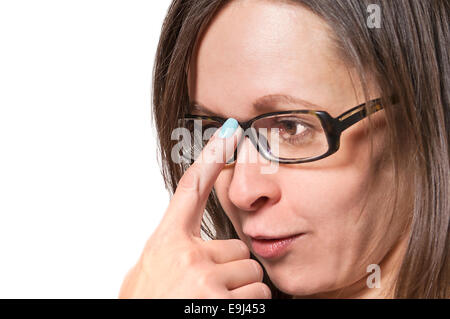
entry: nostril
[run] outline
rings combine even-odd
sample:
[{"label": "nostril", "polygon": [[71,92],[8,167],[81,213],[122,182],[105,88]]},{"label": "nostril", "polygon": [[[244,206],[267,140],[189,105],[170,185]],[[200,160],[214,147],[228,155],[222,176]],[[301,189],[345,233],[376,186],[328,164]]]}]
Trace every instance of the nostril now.
[{"label": "nostril", "polygon": [[269,198],[266,196],[261,196],[250,205],[250,206],[252,210],[256,210],[263,206],[267,202]]}]

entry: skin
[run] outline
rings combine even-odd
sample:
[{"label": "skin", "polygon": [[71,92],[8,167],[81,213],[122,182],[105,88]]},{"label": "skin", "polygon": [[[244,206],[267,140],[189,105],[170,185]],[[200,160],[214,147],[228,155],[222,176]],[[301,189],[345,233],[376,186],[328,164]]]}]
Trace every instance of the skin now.
[{"label": "skin", "polygon": [[258,262],[249,258],[250,254],[248,247],[238,239],[205,241],[200,237],[200,226],[207,198],[218,175],[225,165],[224,159],[230,155],[243,131],[238,129],[231,137],[224,139],[217,137],[217,132],[204,149],[198,160],[185,172],[178,185],[177,189],[161,222],[147,242],[139,259],[127,274],[119,292],[119,298],[219,298],[224,299],[267,298],[271,297],[270,289],[262,283],[263,271]]},{"label": "skin", "polygon": [[[270,164],[259,155],[247,138],[243,140],[236,164],[225,166],[226,151],[234,149],[243,132],[240,128],[230,138],[222,139],[216,135],[207,145],[199,158],[184,174],[160,224],[149,239],[139,259],[126,276],[119,292],[119,298],[271,298],[270,289],[262,282],[263,266],[278,289],[297,297],[345,297],[350,298],[387,297],[400,264],[406,241],[401,235],[397,214],[390,224],[382,199],[382,190],[388,190],[391,183],[391,170],[379,161],[383,152],[383,113],[372,115],[375,126],[373,159],[369,157],[369,144],[366,119],[345,131],[341,139],[341,148],[336,154],[316,162],[296,165],[279,165],[275,174],[261,174],[261,168]],[[330,32],[319,18],[301,7],[279,2],[249,0],[231,2],[219,12],[200,39],[191,61],[188,76],[189,97],[205,106],[202,113],[245,121],[262,113],[287,109],[302,109],[305,105],[271,103],[265,110],[253,109],[252,102],[261,97],[272,94],[288,94],[307,101],[335,116],[364,101],[360,86],[354,80],[353,70],[339,59],[330,39]],[[212,187],[216,190],[219,200],[241,239],[204,241],[200,236],[200,226],[205,204]],[[252,247],[249,235],[264,235],[295,234],[300,232],[306,233],[293,243],[285,254],[276,258],[257,257],[260,263],[249,258]],[[381,289],[369,289],[365,283],[366,266],[377,263],[381,269]],[[371,166],[377,164],[380,168],[377,174],[380,178],[370,196],[371,202],[362,211],[362,204]],[[375,84],[371,86],[371,98],[378,97]],[[252,163],[246,159],[255,154],[260,162]]]},{"label": "skin", "polygon": [[[275,174],[261,174],[261,167],[269,163],[259,156],[259,163],[250,163],[248,159],[257,152],[248,139],[244,140],[238,154],[238,162],[223,169],[214,186],[221,204],[243,242],[252,250],[250,235],[280,235],[306,233],[291,245],[287,253],[278,258],[257,257],[276,286],[283,291],[298,297],[337,297],[360,298],[389,297],[406,245],[406,236],[402,237],[400,216],[391,223],[382,199],[383,190],[388,190],[392,180],[391,168],[384,164],[378,174],[380,178],[369,198],[369,205],[363,209],[363,201],[371,166],[380,161],[383,150],[383,111],[371,116],[375,125],[373,158],[370,158],[370,145],[367,131],[368,119],[364,120],[346,130],[341,137],[341,149],[335,154],[319,161],[295,165],[280,165]],[[327,111],[334,117],[365,101],[353,68],[342,61],[332,42],[330,30],[320,18],[300,6],[280,2],[256,1],[234,1],[219,12],[200,39],[189,69],[189,97],[203,106],[196,114],[214,114],[225,118],[232,117],[242,122],[262,113],[291,109],[315,108],[310,105],[272,103],[269,108],[261,110],[251,107],[254,100],[266,95],[286,94],[311,102],[318,109]],[[381,288],[369,289],[366,284],[367,268],[368,264],[379,264],[381,269]],[[369,99],[379,97],[375,83],[371,83]]]}]

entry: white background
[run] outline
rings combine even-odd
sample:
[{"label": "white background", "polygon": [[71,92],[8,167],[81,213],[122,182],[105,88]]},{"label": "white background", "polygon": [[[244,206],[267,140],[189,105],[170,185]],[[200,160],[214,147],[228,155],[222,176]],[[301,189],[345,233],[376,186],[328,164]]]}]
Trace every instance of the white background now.
[{"label": "white background", "polygon": [[117,298],[123,277],[139,256],[146,241],[161,219],[169,199],[157,162],[156,136],[151,120],[151,87],[153,63],[162,22],[170,4],[170,0],[53,0],[0,0],[0,298]]}]

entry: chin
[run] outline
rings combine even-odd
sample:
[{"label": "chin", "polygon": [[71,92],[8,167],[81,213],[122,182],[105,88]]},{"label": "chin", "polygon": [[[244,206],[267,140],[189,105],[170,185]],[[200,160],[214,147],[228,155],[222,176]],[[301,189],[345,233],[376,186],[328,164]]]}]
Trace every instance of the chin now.
[{"label": "chin", "polygon": [[291,271],[287,271],[281,267],[272,267],[270,264],[266,269],[268,275],[275,286],[284,293],[294,296],[300,297],[305,296],[303,297],[311,296],[337,289],[337,278],[331,273],[329,271],[317,269],[310,269],[311,271],[304,269],[303,270],[296,268]]},{"label": "chin", "polygon": [[316,281],[311,283],[310,280],[301,281],[301,280],[296,281],[290,280],[292,281],[284,281],[280,282],[276,281],[272,281],[277,288],[281,291],[285,293],[299,298],[304,297],[311,297],[334,289],[329,285],[325,283],[322,284]]}]

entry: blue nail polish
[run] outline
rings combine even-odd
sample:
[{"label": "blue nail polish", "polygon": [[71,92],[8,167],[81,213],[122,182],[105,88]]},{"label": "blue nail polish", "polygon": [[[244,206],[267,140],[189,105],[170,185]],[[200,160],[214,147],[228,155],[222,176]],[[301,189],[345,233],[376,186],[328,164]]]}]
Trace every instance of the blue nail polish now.
[{"label": "blue nail polish", "polygon": [[219,137],[222,138],[227,138],[233,135],[233,134],[236,130],[238,128],[239,124],[235,119],[231,118],[228,118],[222,126],[220,130]]}]

